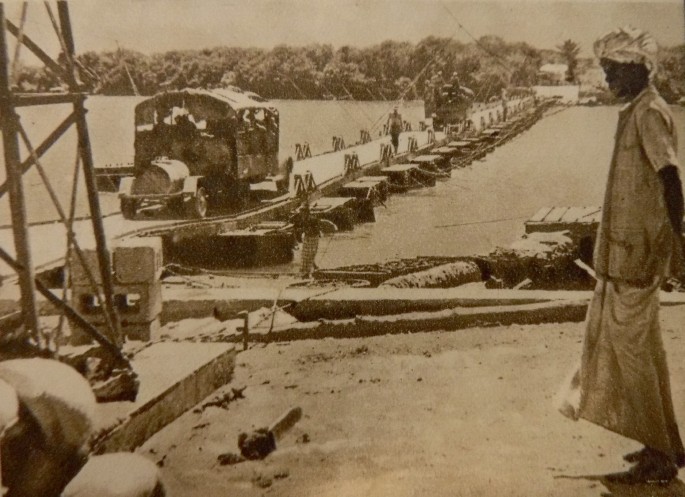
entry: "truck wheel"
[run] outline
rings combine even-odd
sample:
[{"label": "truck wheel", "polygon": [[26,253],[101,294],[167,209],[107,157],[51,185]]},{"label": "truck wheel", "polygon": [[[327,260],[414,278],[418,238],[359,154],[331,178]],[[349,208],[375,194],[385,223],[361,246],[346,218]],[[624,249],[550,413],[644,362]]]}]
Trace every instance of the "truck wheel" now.
[{"label": "truck wheel", "polygon": [[203,187],[198,187],[195,195],[186,205],[187,213],[188,217],[201,219],[205,217],[207,213],[208,207],[208,201],[206,192]]},{"label": "truck wheel", "polygon": [[182,197],[176,197],[178,198],[173,198],[168,204],[168,208],[172,211],[178,214],[178,213],[182,213],[184,206],[184,202]]},{"label": "truck wheel", "polygon": [[120,208],[124,219],[134,219],[137,212],[138,205],[137,200],[133,199],[125,198],[120,199]]}]

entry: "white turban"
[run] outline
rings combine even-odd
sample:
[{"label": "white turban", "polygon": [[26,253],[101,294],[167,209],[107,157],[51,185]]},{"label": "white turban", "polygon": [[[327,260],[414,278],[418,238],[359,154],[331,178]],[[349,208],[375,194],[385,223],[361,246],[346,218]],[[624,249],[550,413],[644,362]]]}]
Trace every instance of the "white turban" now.
[{"label": "white turban", "polygon": [[635,63],[645,65],[651,75],[653,75],[657,67],[657,55],[658,47],[654,38],[647,32],[629,26],[627,27],[619,28],[603,36],[594,43],[594,52],[599,59],[605,58],[620,63]]}]

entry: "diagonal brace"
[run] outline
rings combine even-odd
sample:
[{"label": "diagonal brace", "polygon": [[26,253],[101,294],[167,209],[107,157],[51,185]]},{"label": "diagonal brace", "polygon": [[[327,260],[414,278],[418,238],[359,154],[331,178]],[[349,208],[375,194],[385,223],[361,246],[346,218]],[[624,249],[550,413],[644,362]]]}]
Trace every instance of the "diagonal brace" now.
[{"label": "diagonal brace", "polygon": [[29,37],[24,33],[13,23],[9,20],[5,18],[6,29],[19,40],[42,62],[65,82],[72,83],[74,78],[59,64],[55,61],[46,53]]},{"label": "diagonal brace", "polygon": [[[40,278],[36,277],[35,282],[37,290],[52,304],[63,312],[71,320],[79,326],[108,352],[122,364],[130,369],[130,363],[121,350],[103,335],[90,323],[86,320],[74,309],[50,291]],[[4,250],[0,246],[0,258],[18,273],[25,269]]]},{"label": "diagonal brace", "polygon": [[110,315],[108,308],[104,306],[97,290],[97,286],[93,275],[85,260],[84,255],[75,237],[71,224],[67,219],[63,208],[40,162],[31,144],[28,135],[21,124],[17,119],[16,126],[23,141],[30,154],[33,158],[37,169],[62,222],[67,229],[67,233],[68,243],[73,244],[75,250],[78,258],[81,264],[86,271],[91,286],[97,297],[98,302],[102,308],[104,317],[111,332],[116,335],[116,328],[114,324],[114,317]]},{"label": "diagonal brace", "polygon": [[[35,163],[35,158],[39,158],[43,156],[52,145],[56,143],[61,136],[68,130],[70,126],[76,122],[76,113],[71,113],[35,150],[35,157],[32,155],[21,163],[20,167],[22,174],[26,173]],[[8,188],[7,183],[5,182],[0,185],[0,198],[7,192]]]}]

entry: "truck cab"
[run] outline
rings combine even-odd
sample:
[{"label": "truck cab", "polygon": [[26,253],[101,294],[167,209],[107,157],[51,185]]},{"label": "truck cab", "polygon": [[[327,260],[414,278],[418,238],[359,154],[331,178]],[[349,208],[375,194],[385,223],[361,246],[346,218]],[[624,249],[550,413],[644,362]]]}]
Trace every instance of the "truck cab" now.
[{"label": "truck cab", "polygon": [[243,93],[238,88],[210,90],[188,89],[160,93],[138,104],[135,110],[135,132],[133,177],[122,180],[119,191],[122,212],[126,218],[134,218],[138,209],[146,204],[159,203],[181,208],[188,217],[204,218],[211,207],[242,209],[249,200],[250,184],[262,182],[269,176],[278,175],[279,123],[279,112],[265,100],[256,95]]}]

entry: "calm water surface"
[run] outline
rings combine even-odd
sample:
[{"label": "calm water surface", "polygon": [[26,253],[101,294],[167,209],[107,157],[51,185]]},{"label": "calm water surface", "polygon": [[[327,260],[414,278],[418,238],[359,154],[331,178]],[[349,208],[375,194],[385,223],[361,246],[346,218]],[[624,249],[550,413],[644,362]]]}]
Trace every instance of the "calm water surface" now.
[{"label": "calm water surface", "polygon": [[[543,206],[601,206],[612,150],[618,107],[573,107],[541,120],[530,129],[467,168],[453,171],[451,179],[430,188],[390,197],[386,208],[376,208],[377,223],[358,226],[354,232],[338,234],[321,242],[318,259],[321,268],[422,255],[466,255],[489,252],[495,245],[507,245],[523,233],[523,222]],[[679,158],[685,157],[685,108],[673,108],[679,133],[682,138],[679,145]]]},{"label": "calm water surface", "polygon": [[[572,107],[539,121],[534,127],[469,167],[454,171],[451,179],[434,187],[391,197],[384,207],[376,209],[377,222],[358,226],[353,232],[336,234],[321,241],[318,260],[321,267],[381,261],[391,258],[424,255],[462,255],[488,252],[496,245],[507,245],[522,233],[524,220],[534,214],[540,207],[558,205],[600,205],[609,164],[618,107]],[[386,102],[353,102],[275,101],[281,113],[281,155],[283,159],[293,153],[295,143],[308,141],[314,153],[330,149],[333,135],[342,136],[348,144],[357,141],[362,128],[373,129],[374,136],[391,106]],[[87,100],[92,147],[96,165],[131,162],[133,154],[133,108],[140,99],[132,97],[94,97]],[[44,164],[64,204],[68,202],[75,151],[75,140],[72,133],[62,141],[44,157]],[[49,114],[42,108],[22,109],[22,120],[36,146],[69,112],[67,105],[57,109],[53,106]],[[26,176],[29,216],[32,222],[56,217],[37,173],[33,171]],[[673,108],[681,138],[679,157],[685,157],[685,108]],[[423,108],[420,102],[407,104],[401,111],[410,122],[417,123],[422,117]],[[5,225],[11,222],[6,197],[0,200],[0,224]],[[117,202],[112,196],[103,200],[103,211],[115,210]],[[79,212],[85,213],[85,198],[80,198]]]}]

